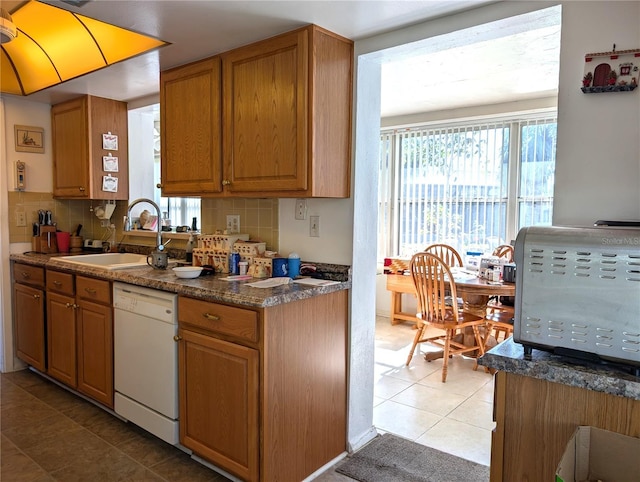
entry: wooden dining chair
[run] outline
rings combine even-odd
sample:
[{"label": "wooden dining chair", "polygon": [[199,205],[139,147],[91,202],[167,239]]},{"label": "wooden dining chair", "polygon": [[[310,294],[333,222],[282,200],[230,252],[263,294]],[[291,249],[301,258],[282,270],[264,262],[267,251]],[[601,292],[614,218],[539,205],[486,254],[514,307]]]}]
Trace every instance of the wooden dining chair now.
[{"label": "wooden dining chair", "polygon": [[501,258],[506,258],[509,263],[512,263],[514,259],[514,250],[513,246],[509,245],[500,245],[494,249],[492,255]]},{"label": "wooden dining chair", "polygon": [[[501,333],[505,339],[510,336],[513,330],[510,321],[514,314],[514,310],[513,306],[504,303],[505,299],[493,298],[487,304],[487,315],[486,317],[488,324],[492,322],[494,335],[497,340]],[[500,245],[494,249],[492,255],[501,258],[505,258],[507,262],[512,263],[514,259],[514,248],[510,245]]]},{"label": "wooden dining chair", "polygon": [[424,252],[430,253],[435,255],[442,259],[446,263],[448,267],[463,267],[462,259],[460,255],[452,246],[445,244],[431,244],[425,248]]},{"label": "wooden dining chair", "polygon": [[[446,263],[439,257],[431,253],[419,252],[412,257],[410,263],[410,270],[416,293],[418,303],[417,324],[417,330],[412,347],[407,360],[406,365],[410,364],[418,344],[427,342],[443,348],[442,383],[446,381],[449,356],[467,353],[484,354],[484,341],[480,334],[479,327],[484,325],[484,319],[480,316],[460,311],[457,306],[452,306],[446,300],[449,292],[456,299],[456,287],[450,270]],[[468,329],[472,330],[474,343],[469,346],[453,338],[458,334],[463,334],[460,338],[464,341],[464,332]],[[436,334],[433,334],[431,328],[437,328]]]},{"label": "wooden dining chair", "polygon": [[505,340],[511,336],[513,332],[513,322],[514,312],[513,307],[508,307],[509,309],[502,310],[494,309],[485,316],[486,330],[487,336],[493,335],[497,343]]}]

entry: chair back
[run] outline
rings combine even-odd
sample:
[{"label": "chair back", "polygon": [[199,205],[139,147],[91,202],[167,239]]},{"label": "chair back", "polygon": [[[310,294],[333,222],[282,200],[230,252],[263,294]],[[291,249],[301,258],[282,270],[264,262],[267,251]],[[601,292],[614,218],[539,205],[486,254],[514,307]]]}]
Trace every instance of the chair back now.
[{"label": "chair back", "polygon": [[444,261],[448,267],[463,267],[462,259],[460,255],[452,246],[445,244],[433,244],[425,248],[424,252],[430,253],[436,255]]},{"label": "chair back", "polygon": [[513,246],[509,245],[501,245],[495,248],[493,252],[493,256],[497,256],[499,258],[506,258],[509,263],[512,263],[514,259],[514,250]]},{"label": "chair back", "polygon": [[418,307],[418,318],[429,323],[458,323],[458,312],[448,303],[447,299],[456,299],[456,289],[451,272],[447,265],[439,256],[426,252],[420,252],[412,256],[410,263],[410,269],[417,297]]}]

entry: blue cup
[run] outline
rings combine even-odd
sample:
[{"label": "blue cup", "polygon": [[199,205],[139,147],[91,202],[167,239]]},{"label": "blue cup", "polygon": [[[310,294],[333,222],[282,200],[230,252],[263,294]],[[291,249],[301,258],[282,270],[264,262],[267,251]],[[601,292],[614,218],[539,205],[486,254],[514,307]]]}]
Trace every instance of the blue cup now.
[{"label": "blue cup", "polygon": [[289,277],[294,278],[295,278],[300,275],[300,270],[301,262],[299,257],[290,257],[289,256],[287,265],[288,267]]},{"label": "blue cup", "polygon": [[273,258],[272,263],[272,277],[284,277],[288,276],[288,258]]}]

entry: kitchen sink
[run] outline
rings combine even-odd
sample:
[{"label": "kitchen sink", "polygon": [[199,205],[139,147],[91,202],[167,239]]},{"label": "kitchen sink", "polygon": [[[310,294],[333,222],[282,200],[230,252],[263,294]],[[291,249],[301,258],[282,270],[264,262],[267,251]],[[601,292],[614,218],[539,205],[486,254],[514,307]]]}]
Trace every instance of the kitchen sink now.
[{"label": "kitchen sink", "polygon": [[131,253],[99,253],[101,254],[76,255],[56,257],[56,260],[94,268],[99,268],[107,270],[117,270],[131,268],[135,268],[143,266],[147,266],[147,259],[146,255]]}]

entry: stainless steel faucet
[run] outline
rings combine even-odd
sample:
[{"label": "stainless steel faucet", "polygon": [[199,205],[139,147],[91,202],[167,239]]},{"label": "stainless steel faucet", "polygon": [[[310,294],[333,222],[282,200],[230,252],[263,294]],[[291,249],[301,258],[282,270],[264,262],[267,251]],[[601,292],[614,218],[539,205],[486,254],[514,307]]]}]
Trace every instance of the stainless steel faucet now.
[{"label": "stainless steel faucet", "polygon": [[140,198],[131,202],[128,207],[126,217],[125,215],[123,230],[128,232],[130,228],[130,213],[132,208],[137,204],[143,202],[149,203],[155,208],[157,217],[157,236],[156,249],[161,252],[164,248],[162,242],[161,219],[161,214],[159,206],[151,199],[144,198]]}]

